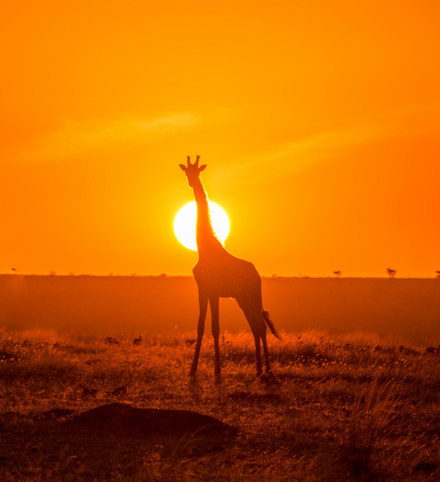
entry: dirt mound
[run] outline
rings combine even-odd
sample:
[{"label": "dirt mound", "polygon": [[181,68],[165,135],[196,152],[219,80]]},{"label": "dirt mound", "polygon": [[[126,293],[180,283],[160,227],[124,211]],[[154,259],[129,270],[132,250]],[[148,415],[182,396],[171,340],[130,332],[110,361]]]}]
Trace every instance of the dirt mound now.
[{"label": "dirt mound", "polygon": [[212,436],[231,435],[235,433],[234,428],[212,417],[185,410],[169,410],[136,408],[124,403],[115,403],[101,406],[75,416],[72,423],[82,424],[101,430],[110,431],[114,433],[123,433],[124,435],[147,436],[155,434],[176,437],[187,435]]},{"label": "dirt mound", "polygon": [[[185,410],[164,410],[137,408],[125,403],[111,403],[80,413],[72,409],[54,408],[48,411],[36,413],[27,417],[17,412],[7,412],[0,414],[0,432],[15,441],[8,446],[7,457],[0,457],[0,474],[3,469],[2,464],[7,464],[8,470],[15,471],[17,465],[45,462],[41,470],[47,469],[47,461],[52,461],[65,470],[66,477],[76,480],[113,480],[114,470],[124,470],[126,474],[132,475],[144,470],[148,472],[141,480],[156,480],[155,470],[165,470],[168,475],[174,470],[191,466],[207,456],[227,451],[236,445],[237,430],[230,426],[212,417]],[[92,471],[94,475],[87,478],[88,471]],[[16,444],[24,444],[19,451]],[[171,480],[179,479],[166,476]],[[132,479],[128,475],[124,480]],[[52,480],[50,476],[43,479]],[[67,467],[66,460],[70,461]]]}]

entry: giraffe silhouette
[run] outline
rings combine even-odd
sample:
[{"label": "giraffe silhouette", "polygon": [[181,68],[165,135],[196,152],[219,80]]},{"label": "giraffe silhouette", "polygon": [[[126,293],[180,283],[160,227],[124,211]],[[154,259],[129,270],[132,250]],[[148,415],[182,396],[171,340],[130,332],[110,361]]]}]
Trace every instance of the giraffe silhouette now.
[{"label": "giraffe silhouette", "polygon": [[198,286],[199,302],[199,315],[197,331],[197,339],[194,357],[191,368],[190,375],[195,375],[197,370],[199,357],[205,325],[208,301],[211,309],[212,325],[212,332],[215,348],[215,376],[221,373],[219,342],[219,297],[235,298],[243,311],[252,331],[255,340],[256,352],[256,365],[257,377],[262,375],[260,339],[262,341],[265,359],[266,371],[269,377],[273,378],[269,357],[266,336],[266,324],[275,336],[281,339],[272,322],[267,311],[263,311],[262,298],[261,277],[253,264],[235,257],[228,252],[216,236],[212,226],[207,193],[201,181],[200,173],[206,168],[206,164],[199,167],[200,156],[197,156],[195,163],[191,164],[189,155],[186,166],[180,163],[180,168],[185,172],[188,184],[193,190],[197,207],[196,239],[199,258],[197,263],[193,269],[193,273]]}]

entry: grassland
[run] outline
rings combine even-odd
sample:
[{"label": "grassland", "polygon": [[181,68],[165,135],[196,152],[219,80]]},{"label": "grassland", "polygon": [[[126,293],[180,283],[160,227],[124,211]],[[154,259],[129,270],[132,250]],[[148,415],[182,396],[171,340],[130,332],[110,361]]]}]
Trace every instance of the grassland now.
[{"label": "grassland", "polygon": [[[205,338],[197,378],[187,377],[192,356],[194,333],[175,333],[146,337],[138,344],[133,344],[134,335],[116,336],[118,343],[111,344],[106,335],[83,333],[60,335],[53,331],[35,329],[21,332],[0,331],[0,480],[59,481],[108,480],[159,481],[213,480],[222,481],[435,481],[440,479],[440,356],[437,351],[380,338],[373,334],[334,335],[311,331],[295,334],[283,334],[283,342],[270,338],[270,351],[277,383],[256,379],[255,374],[253,341],[248,333],[226,334],[221,337],[222,375],[218,380],[213,375],[213,348],[210,335]],[[142,428],[135,415],[119,425],[116,418],[104,425],[93,419],[91,409],[117,403],[145,409],[186,410],[214,417],[230,427],[224,433],[205,438],[198,430],[182,432],[179,422],[174,432],[162,433]],[[86,423],[77,423],[83,413],[89,414]]]}]

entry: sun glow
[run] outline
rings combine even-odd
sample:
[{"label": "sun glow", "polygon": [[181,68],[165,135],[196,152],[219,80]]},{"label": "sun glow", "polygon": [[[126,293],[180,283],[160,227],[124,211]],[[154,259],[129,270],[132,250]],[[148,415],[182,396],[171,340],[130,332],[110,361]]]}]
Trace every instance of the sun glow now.
[{"label": "sun glow", "polygon": [[[174,231],[177,238],[182,245],[191,250],[197,251],[196,236],[197,207],[194,200],[183,207],[176,216],[174,222]],[[222,243],[225,241],[230,231],[230,223],[226,213],[218,204],[209,201],[211,215],[212,225],[215,233]]]}]

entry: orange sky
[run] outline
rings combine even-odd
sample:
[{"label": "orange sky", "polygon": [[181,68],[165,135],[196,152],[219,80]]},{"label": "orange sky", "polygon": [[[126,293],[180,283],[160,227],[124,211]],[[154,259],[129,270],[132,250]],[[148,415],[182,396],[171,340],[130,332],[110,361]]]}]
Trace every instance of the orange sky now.
[{"label": "orange sky", "polygon": [[194,198],[178,165],[197,153],[208,166],[202,177],[211,200],[221,205],[230,215],[231,231],[225,247],[235,255],[253,262],[262,274],[328,276],[341,269],[343,276],[385,276],[386,266],[397,270],[397,276],[434,276],[434,270],[440,270],[440,4],[437,0],[370,2],[304,0],[294,1],[117,1],[106,0],[28,1],[5,2],[0,19],[0,188],[2,236],[0,242],[0,272],[9,272],[13,266],[23,273],[96,274],[190,274],[198,255],[179,245],[173,233],[173,219],[179,208]]}]

